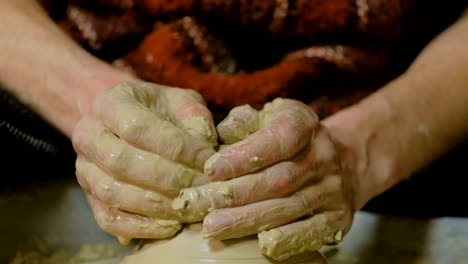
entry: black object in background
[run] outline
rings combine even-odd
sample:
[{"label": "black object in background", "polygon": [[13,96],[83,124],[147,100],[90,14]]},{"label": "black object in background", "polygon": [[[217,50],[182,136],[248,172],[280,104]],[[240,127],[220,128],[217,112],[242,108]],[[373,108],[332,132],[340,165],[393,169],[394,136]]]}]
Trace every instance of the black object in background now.
[{"label": "black object in background", "polygon": [[29,109],[6,90],[0,88],[0,181],[5,183],[8,182],[29,182],[37,180],[41,181],[49,177],[62,175],[74,176],[74,163],[76,156],[71,144],[70,140],[35,113]]}]

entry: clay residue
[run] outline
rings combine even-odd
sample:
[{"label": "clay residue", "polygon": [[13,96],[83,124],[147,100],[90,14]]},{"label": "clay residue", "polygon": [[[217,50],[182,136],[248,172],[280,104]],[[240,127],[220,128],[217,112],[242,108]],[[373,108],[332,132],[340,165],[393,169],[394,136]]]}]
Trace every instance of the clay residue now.
[{"label": "clay residue", "polygon": [[318,252],[311,252],[303,253],[281,262],[276,261],[263,256],[258,247],[258,240],[253,236],[241,239],[222,241],[214,239],[204,239],[201,233],[201,224],[195,224],[188,227],[180,234],[174,238],[162,241],[157,241],[145,244],[141,250],[124,258],[121,264],[153,264],[157,259],[157,263],[181,263],[200,264],[204,263],[223,264],[241,263],[246,264],[326,264],[325,258]]},{"label": "clay residue", "polygon": [[245,105],[234,108],[228,115],[225,119],[218,124],[217,128],[221,141],[225,144],[233,144],[246,138],[253,133],[259,129],[259,116],[257,111],[249,105]]},{"label": "clay residue", "polygon": [[320,250],[324,245],[335,244],[339,242],[343,239],[343,230],[334,231],[325,225],[320,229],[316,230],[313,224],[316,220],[320,221],[322,217],[318,215],[305,220],[297,222],[271,230],[262,232],[258,234],[259,244],[263,254],[280,261],[300,253]]},{"label": "clay residue", "polygon": [[262,167],[263,165],[263,159],[255,155],[256,156],[251,157],[250,160],[250,170],[253,171],[254,171]]},{"label": "clay residue", "polygon": [[208,213],[220,208],[223,208],[232,203],[233,195],[232,187],[224,182],[214,182],[200,187],[190,188],[182,190],[178,198],[173,200],[172,207],[180,216],[185,222],[197,222],[202,220]]},{"label": "clay residue", "polygon": [[284,233],[274,228],[273,230],[262,232],[258,235],[259,241],[259,245],[262,251],[262,253],[272,258],[280,261],[288,258],[295,254],[300,252],[311,251],[315,251],[320,249],[323,245],[316,240],[311,239],[307,242],[301,241],[300,235],[301,236],[304,234],[296,234],[287,238],[285,237]]},{"label": "clay residue", "polygon": [[181,121],[181,122],[183,126],[188,132],[197,137],[202,137],[212,144],[212,145],[216,145],[217,135],[212,131],[215,131],[214,125],[209,122],[206,118],[199,116],[189,116],[182,120]]}]

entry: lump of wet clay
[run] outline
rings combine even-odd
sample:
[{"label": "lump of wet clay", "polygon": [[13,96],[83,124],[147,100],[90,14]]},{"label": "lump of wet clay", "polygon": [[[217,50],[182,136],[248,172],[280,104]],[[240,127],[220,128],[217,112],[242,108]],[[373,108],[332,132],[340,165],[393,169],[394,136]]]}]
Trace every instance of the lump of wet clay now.
[{"label": "lump of wet clay", "polygon": [[183,264],[200,264],[204,263],[221,264],[327,264],[325,258],[318,252],[307,252],[283,261],[274,261],[263,256],[258,246],[258,239],[254,236],[246,238],[221,241],[213,239],[205,239],[201,233],[202,225],[197,223],[187,227],[178,235],[174,238],[147,243],[138,251],[127,256],[122,260],[121,264],[147,264],[160,263]]}]

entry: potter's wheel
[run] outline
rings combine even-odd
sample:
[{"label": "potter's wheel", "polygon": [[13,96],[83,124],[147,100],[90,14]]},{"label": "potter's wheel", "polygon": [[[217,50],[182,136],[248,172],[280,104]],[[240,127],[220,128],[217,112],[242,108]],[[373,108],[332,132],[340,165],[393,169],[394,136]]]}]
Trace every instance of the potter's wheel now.
[{"label": "potter's wheel", "polygon": [[195,224],[188,227],[178,235],[171,239],[152,242],[145,245],[139,251],[129,255],[123,259],[122,264],[147,264],[160,263],[183,264],[202,264],[206,263],[221,264],[288,264],[327,264],[324,258],[319,252],[309,252],[281,262],[274,261],[266,258],[261,254],[256,236],[243,239],[220,241],[212,239],[205,239],[200,233],[202,228],[200,224]]},{"label": "potter's wheel", "polygon": [[[95,262],[79,262],[84,263],[115,264],[122,260],[120,256],[131,251],[129,256],[125,257],[124,264],[139,264],[133,261],[137,254],[145,255],[146,250],[152,250],[149,243],[138,253],[133,252],[135,243],[123,248],[113,236],[108,235],[98,227],[81,189],[73,175],[64,175],[63,179],[56,179],[52,181],[42,181],[30,187],[23,185],[16,188],[5,188],[4,192],[0,192],[0,249],[0,263],[7,263],[14,258],[17,251],[22,250],[42,253],[43,245],[47,245],[48,252],[53,254],[64,249],[74,256],[79,255],[83,245],[95,245],[108,244],[116,249],[97,257]],[[330,264],[344,264],[377,263],[381,264],[410,263],[436,264],[443,263],[468,263],[468,218],[443,217],[430,219],[395,217],[364,212],[358,212],[355,216],[353,227],[339,246],[327,248],[321,251]],[[206,257],[217,256],[224,252],[205,252],[205,259],[197,261],[187,255],[181,255],[189,251],[189,245],[185,245],[179,240],[176,253],[181,254],[179,262],[161,261],[155,256],[148,264],[174,264],[221,263]],[[259,255],[257,242],[254,238],[247,250],[243,252],[243,257],[254,255],[257,261],[237,260],[225,261],[226,264],[275,263],[266,261]],[[4,177],[25,177],[28,175],[10,174],[5,172]],[[196,238],[198,248],[207,243],[201,238]],[[174,245],[175,239],[156,242]],[[241,245],[228,241],[229,247],[234,248]],[[309,263],[325,263],[320,255],[319,260]],[[37,248],[36,237],[42,241]],[[168,255],[165,251],[161,256]],[[164,247],[159,247],[162,252]]]}]

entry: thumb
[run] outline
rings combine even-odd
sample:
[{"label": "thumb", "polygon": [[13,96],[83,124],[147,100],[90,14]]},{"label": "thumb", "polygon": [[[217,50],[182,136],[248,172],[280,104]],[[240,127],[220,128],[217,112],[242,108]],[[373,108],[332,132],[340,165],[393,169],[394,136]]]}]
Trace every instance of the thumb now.
[{"label": "thumb", "polygon": [[217,128],[220,138],[223,143],[228,145],[233,144],[242,140],[246,138],[253,133],[257,131],[260,127],[259,116],[259,112],[253,108],[249,105],[243,105],[232,109],[228,115],[223,121],[218,124]]},{"label": "thumb", "polygon": [[200,138],[209,142],[213,146],[217,146],[217,137],[218,137],[211,112],[207,107],[201,95],[194,91],[187,89],[173,88],[164,89],[164,95],[168,112],[167,113],[168,117],[173,121],[175,125],[191,134],[197,138]]}]

